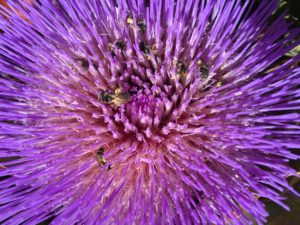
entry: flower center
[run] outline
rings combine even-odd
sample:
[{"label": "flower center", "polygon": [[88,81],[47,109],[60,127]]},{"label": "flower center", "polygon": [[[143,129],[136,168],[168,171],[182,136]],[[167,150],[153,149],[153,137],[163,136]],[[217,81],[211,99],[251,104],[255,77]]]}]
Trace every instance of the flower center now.
[{"label": "flower center", "polygon": [[121,129],[120,133],[125,133],[126,135],[135,134],[138,140],[145,140],[145,138],[152,138],[155,134],[157,142],[159,139],[159,131],[166,123],[168,115],[171,109],[172,104],[166,93],[162,91],[160,87],[146,82],[142,82],[134,85],[127,82],[122,85],[114,91],[101,91],[99,94],[99,100],[106,104],[109,108],[108,113],[110,116],[107,122],[114,124],[112,132],[114,132],[116,128]]},{"label": "flower center", "polygon": [[126,106],[126,110],[127,116],[132,124],[133,124],[138,128],[144,130],[148,128],[154,129],[158,127],[160,124],[164,114],[164,104],[162,100],[158,97],[155,96],[151,94],[147,95],[143,93],[140,92],[134,96],[131,102],[129,102]]},{"label": "flower center", "polygon": [[159,142],[163,140],[163,136],[178,128],[180,130],[179,118],[189,117],[187,109],[199,89],[206,90],[209,86],[207,84],[209,71],[205,63],[198,58],[192,61],[187,53],[178,51],[177,46],[172,44],[165,45],[149,36],[154,28],[149,26],[144,18],[131,14],[133,13],[120,13],[120,22],[113,25],[121,34],[107,36],[108,47],[103,50],[104,56],[102,64],[103,71],[99,71],[100,73],[104,72],[106,81],[99,91],[98,98],[104,108],[102,108],[108,128],[112,133],[114,138],[129,137],[132,133],[138,140],[142,141],[148,138]]}]

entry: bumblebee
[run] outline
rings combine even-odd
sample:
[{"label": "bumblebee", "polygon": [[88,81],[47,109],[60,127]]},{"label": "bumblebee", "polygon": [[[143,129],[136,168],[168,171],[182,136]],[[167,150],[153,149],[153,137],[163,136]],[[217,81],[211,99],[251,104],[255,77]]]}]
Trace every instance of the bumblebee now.
[{"label": "bumblebee", "polygon": [[124,104],[130,101],[131,99],[131,95],[128,93],[122,93],[121,88],[120,90],[119,88],[115,90],[115,93],[109,93],[106,91],[100,91],[98,97],[98,99],[102,102],[106,104],[119,106]]}]

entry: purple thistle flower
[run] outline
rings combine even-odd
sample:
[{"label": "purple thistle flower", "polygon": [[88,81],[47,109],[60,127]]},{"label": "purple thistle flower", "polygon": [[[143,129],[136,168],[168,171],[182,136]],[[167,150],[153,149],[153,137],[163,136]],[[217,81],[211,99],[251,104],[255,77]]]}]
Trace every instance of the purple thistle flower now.
[{"label": "purple thistle flower", "polygon": [[286,177],[298,174],[286,163],[299,157],[294,150],[300,147],[299,133],[300,81],[299,56],[283,61],[283,56],[300,43],[296,38],[300,29],[295,29],[281,16],[271,23],[269,19],[279,2],[263,0],[259,5],[254,7],[254,1],[192,0],[139,1],[133,0],[83,0],[79,1],[63,0],[40,0],[31,4],[10,0],[11,10],[3,8],[0,26],[0,97],[1,112],[0,129],[0,221],[5,224],[35,224],[53,217],[52,224],[248,224],[252,222],[246,214],[251,215],[260,225],[266,221],[267,213],[260,198],[268,198],[287,209],[280,194],[284,189],[298,195],[287,183]]}]

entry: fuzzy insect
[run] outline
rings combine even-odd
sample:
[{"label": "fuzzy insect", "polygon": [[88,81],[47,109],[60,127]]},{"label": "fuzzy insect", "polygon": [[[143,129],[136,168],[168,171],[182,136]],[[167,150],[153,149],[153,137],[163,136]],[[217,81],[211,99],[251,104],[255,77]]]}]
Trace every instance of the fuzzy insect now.
[{"label": "fuzzy insect", "polygon": [[148,55],[150,52],[150,48],[143,40],[141,43],[140,41],[139,48],[144,54]]},{"label": "fuzzy insect", "polygon": [[104,158],[104,149],[102,146],[96,153],[96,159],[100,166],[104,166],[107,162],[106,158]]},{"label": "fuzzy insect", "polygon": [[187,70],[187,66],[185,62],[181,60],[178,60],[176,64],[177,74],[181,75],[185,74]]},{"label": "fuzzy insect", "polygon": [[126,43],[124,41],[120,40],[118,40],[118,42],[117,40],[115,44],[117,48],[121,50],[125,50],[126,48]]},{"label": "fuzzy insect", "polygon": [[134,22],[133,17],[131,13],[128,13],[126,19],[126,23],[129,25],[134,25]]},{"label": "fuzzy insect", "polygon": [[98,97],[99,101],[103,102],[103,103],[111,105],[120,106],[124,104],[125,104],[131,100],[131,96],[128,92],[124,93],[119,89],[117,89],[116,88],[115,93],[110,93],[106,91],[101,90],[98,95]]},{"label": "fuzzy insect", "polygon": [[145,21],[142,19],[137,19],[137,25],[140,31],[143,33],[145,32],[147,27]]},{"label": "fuzzy insect", "polygon": [[85,58],[81,57],[79,58],[75,58],[75,62],[79,63],[81,67],[85,70],[88,70],[89,68],[89,61]]},{"label": "fuzzy insect", "polygon": [[205,63],[200,59],[199,61],[198,59],[197,65],[199,69],[200,73],[200,76],[201,80],[206,80],[208,78],[209,74],[209,68],[207,64]]},{"label": "fuzzy insect", "polygon": [[[104,152],[105,150],[102,146],[101,149],[100,147],[96,153],[96,159],[98,163],[101,167],[105,166],[107,164],[107,160],[104,156]],[[111,164],[107,166],[106,170],[111,170],[112,168]]]}]

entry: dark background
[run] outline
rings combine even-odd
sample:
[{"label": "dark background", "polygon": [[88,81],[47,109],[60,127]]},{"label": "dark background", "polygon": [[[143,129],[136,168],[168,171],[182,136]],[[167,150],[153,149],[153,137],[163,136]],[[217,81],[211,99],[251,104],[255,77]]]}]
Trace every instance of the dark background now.
[{"label": "dark background", "polygon": [[[268,219],[267,225],[300,225],[300,197],[294,196],[288,193],[287,191],[282,194],[287,198],[285,202],[290,207],[291,211],[289,212],[285,210],[276,204],[268,200],[261,200],[266,203],[266,207],[270,215]],[[281,0],[281,8],[278,9],[278,14],[286,10],[288,11],[288,16],[287,20],[291,21],[296,27],[300,28],[300,0]],[[294,188],[296,190],[300,193],[300,178],[290,177],[292,178],[288,178],[289,182]],[[286,57],[291,57],[300,54],[300,46],[299,46],[289,53]],[[300,160],[296,161],[290,162],[291,166],[296,169],[294,170],[300,171]],[[300,38],[298,35],[298,39]],[[297,152],[299,153],[299,149]]]}]

